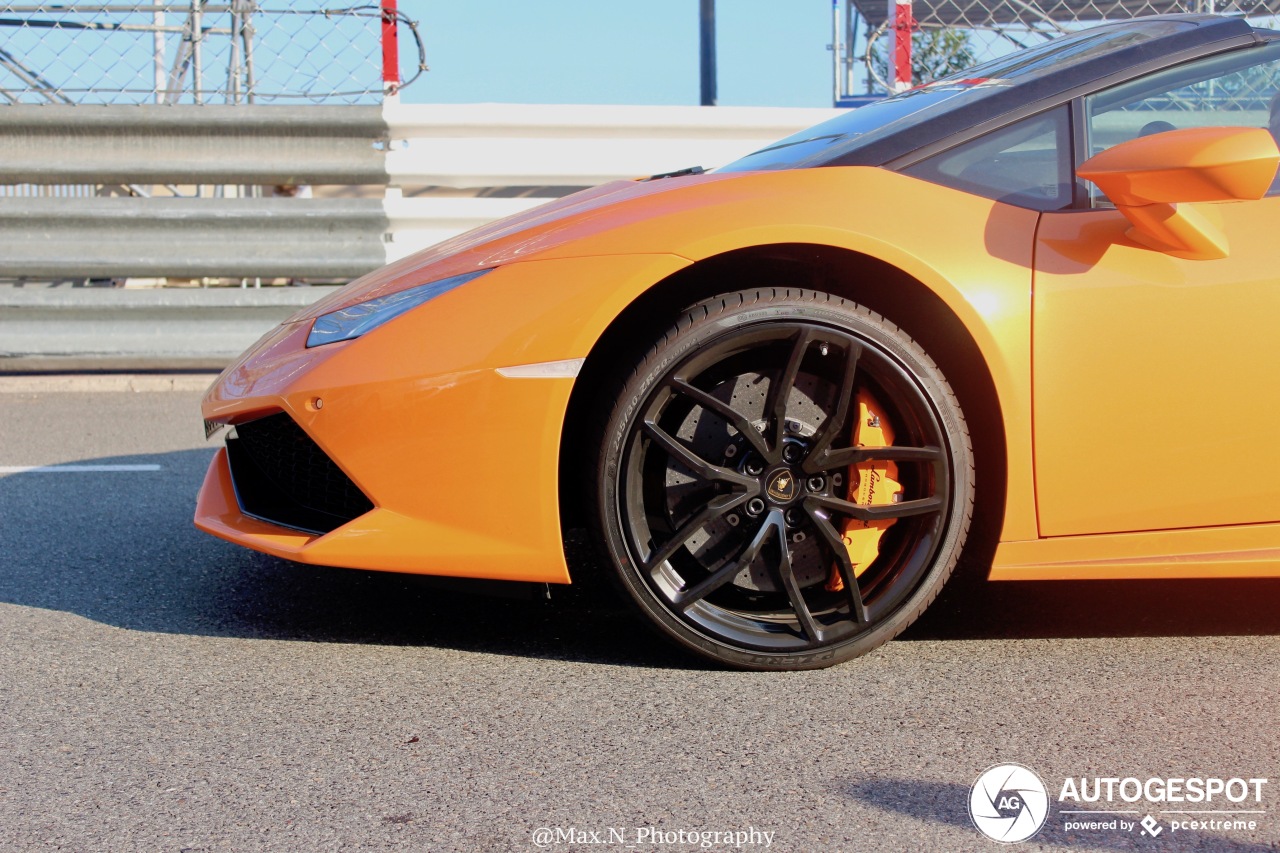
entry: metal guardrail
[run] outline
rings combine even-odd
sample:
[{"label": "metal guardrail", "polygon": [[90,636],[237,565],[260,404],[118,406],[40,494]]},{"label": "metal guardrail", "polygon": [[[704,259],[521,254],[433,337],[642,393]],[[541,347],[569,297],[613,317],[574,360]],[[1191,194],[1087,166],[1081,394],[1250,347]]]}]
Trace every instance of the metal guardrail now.
[{"label": "metal guardrail", "polygon": [[[555,187],[561,191],[697,165],[717,166],[836,113],[832,109],[461,105],[362,107],[215,106],[0,106],[0,184],[25,185],[374,185],[382,187],[508,188]],[[23,191],[0,199],[0,278],[86,278],[131,276],[349,278],[474,227],[544,202],[547,197],[401,197],[396,189],[383,198],[35,198]]]},{"label": "metal guardrail", "polygon": [[122,106],[12,105],[0,107],[0,183],[63,184],[203,184],[387,184],[384,148],[390,135],[379,106]]},{"label": "metal guardrail", "polygon": [[389,222],[380,200],[336,199],[313,204],[291,199],[20,198],[0,203],[0,274],[9,277],[51,278],[198,277],[208,276],[352,278],[385,264],[384,236],[389,230]]},{"label": "metal guardrail", "polygon": [[224,367],[264,332],[334,290],[330,287],[279,287],[259,289],[182,287],[166,288],[120,288],[0,285],[0,378],[9,372],[155,369],[217,370]]}]

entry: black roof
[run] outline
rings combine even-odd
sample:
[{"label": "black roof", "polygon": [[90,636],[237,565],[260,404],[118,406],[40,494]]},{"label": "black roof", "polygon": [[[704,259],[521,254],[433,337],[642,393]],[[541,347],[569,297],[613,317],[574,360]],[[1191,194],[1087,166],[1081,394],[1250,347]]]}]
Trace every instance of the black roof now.
[{"label": "black roof", "polygon": [[864,106],[796,134],[717,170],[738,171],[844,165],[900,166],[1024,116],[1031,115],[1083,94],[1178,62],[1267,41],[1277,34],[1252,28],[1243,18],[1198,14],[1147,17],[1095,26],[983,64],[942,80]]}]

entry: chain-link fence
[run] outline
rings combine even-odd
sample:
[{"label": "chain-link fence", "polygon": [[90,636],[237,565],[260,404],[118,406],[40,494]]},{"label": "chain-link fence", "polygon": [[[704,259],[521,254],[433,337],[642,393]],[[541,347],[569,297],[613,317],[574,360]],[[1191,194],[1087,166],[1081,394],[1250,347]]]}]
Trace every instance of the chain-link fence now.
[{"label": "chain-link fence", "polygon": [[[976,64],[1095,24],[1147,15],[1204,12],[1245,16],[1256,26],[1280,29],[1280,0],[1047,0],[915,0],[906,4],[879,0],[843,0],[843,15],[837,18],[836,98],[896,90],[932,81]],[[909,49],[904,43],[909,32]]]},{"label": "chain-link fence", "polygon": [[234,0],[218,3],[193,0],[189,2],[0,4],[0,103],[78,103],[111,104],[162,103],[377,103],[387,93],[411,84],[427,67],[417,24],[388,2],[331,7],[305,2]]}]

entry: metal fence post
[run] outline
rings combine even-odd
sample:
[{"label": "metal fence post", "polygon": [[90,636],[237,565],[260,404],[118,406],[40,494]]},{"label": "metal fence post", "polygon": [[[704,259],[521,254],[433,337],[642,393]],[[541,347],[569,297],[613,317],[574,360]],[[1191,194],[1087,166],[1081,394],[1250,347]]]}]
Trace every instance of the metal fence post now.
[{"label": "metal fence post", "polygon": [[192,30],[193,97],[196,104],[203,104],[202,83],[202,74],[203,70],[202,53],[203,28],[202,9],[203,0],[192,0],[191,8]]},{"label": "metal fence post", "polygon": [[381,0],[382,24],[381,34],[382,40],[383,70],[384,94],[389,95],[397,94],[400,85],[398,37],[398,17],[396,0]]},{"label": "metal fence post", "polygon": [[701,0],[700,7],[700,72],[701,106],[716,106],[718,97],[717,87],[715,12],[715,0]]},{"label": "metal fence post", "polygon": [[892,49],[892,73],[891,80],[893,91],[898,92],[912,88],[912,32],[915,22],[913,18],[911,0],[890,0],[890,9],[894,38]]}]

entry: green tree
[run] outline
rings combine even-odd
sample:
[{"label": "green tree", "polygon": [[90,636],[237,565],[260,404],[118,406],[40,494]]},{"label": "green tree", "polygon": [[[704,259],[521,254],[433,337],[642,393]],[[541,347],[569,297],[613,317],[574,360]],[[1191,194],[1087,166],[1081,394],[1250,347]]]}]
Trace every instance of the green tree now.
[{"label": "green tree", "polygon": [[[912,85],[931,82],[963,70],[975,64],[976,59],[968,30],[953,28],[935,29],[917,29],[912,35]],[[877,73],[884,79],[888,81],[889,71],[888,54],[893,48],[893,32],[889,31],[875,41],[872,53],[872,60]]]}]

